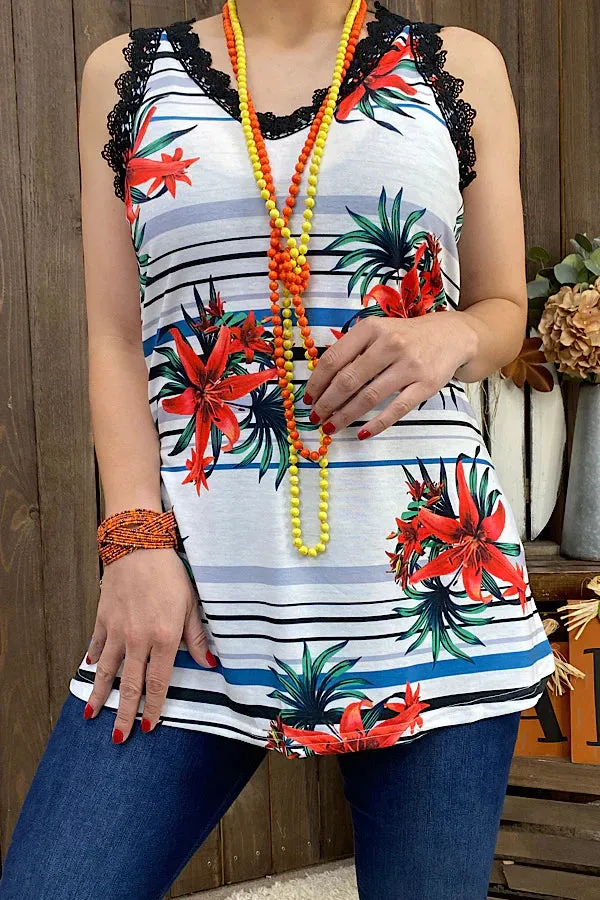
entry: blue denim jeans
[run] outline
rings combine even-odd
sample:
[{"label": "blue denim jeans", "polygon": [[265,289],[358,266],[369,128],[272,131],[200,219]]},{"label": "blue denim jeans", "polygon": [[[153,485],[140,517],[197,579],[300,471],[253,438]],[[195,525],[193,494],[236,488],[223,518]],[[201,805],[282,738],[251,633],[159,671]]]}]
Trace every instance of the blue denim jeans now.
[{"label": "blue denim jeans", "polygon": [[[161,725],[145,735],[137,722],[128,740],[117,746],[110,741],[116,712],[104,707],[94,721],[82,718],[84,703],[69,692],[23,804],[7,852],[0,887],[1,900],[160,900],[243,788],[268,751],[238,739]],[[412,743],[337,755],[352,817],[357,881],[361,900],[442,900],[485,900],[519,717],[517,712],[472,723],[435,729]],[[303,760],[290,760],[289,765],[303,765]]]}]

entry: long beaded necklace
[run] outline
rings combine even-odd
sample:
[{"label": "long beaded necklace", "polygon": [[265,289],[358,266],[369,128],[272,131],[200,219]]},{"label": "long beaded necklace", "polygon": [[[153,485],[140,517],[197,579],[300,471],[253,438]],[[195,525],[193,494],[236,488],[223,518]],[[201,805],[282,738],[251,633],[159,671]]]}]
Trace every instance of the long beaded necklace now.
[{"label": "long beaded necklace", "polygon": [[[293,544],[301,554],[313,557],[324,551],[329,540],[327,452],[332,440],[320,427],[320,443],[318,452],[305,447],[298,432],[294,412],[292,303],[295,308],[296,321],[300,329],[309,371],[318,363],[318,355],[301,298],[311,276],[307,255],[321,159],[343,78],[353,57],[367,10],[366,0],[353,0],[346,16],[338,49],[331,84],[311,127],[293,174],[285,206],[279,211],[267,152],[254,106],[248,90],[245,46],[235,0],[227,0],[222,9],[223,26],[233,69],[237,79],[242,127],[256,182],[270,218],[269,281],[274,340],[274,355],[278,373],[290,446],[289,459],[291,532]],[[320,539],[310,548],[303,542],[300,516],[299,455],[320,465],[320,500],[319,505]],[[310,163],[307,192],[299,247],[288,226],[306,163]],[[283,285],[281,309],[279,303],[279,281]]]}]

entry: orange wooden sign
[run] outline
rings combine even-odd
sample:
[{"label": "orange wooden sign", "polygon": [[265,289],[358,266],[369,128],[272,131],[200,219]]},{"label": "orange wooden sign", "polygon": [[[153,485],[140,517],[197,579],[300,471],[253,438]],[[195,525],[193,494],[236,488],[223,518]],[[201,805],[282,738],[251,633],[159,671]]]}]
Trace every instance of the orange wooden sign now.
[{"label": "orange wooden sign", "polygon": [[[525,756],[570,758],[571,753],[570,696],[573,692],[567,688],[561,696],[549,691],[547,686],[536,706],[522,712],[515,751],[515,755]],[[568,658],[569,643],[557,641],[552,644]]]},{"label": "orange wooden sign", "polygon": [[579,638],[575,639],[576,630],[570,631],[569,650],[570,663],[585,672],[586,678],[576,680],[575,689],[571,694],[571,730],[572,734],[571,751],[571,758],[573,762],[600,764],[600,621],[595,617],[584,629]]}]

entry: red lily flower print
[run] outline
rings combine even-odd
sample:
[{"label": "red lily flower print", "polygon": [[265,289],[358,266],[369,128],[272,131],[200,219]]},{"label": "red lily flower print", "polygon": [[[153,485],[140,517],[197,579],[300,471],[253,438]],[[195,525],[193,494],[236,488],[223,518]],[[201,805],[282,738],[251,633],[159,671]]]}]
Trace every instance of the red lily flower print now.
[{"label": "red lily flower print", "polygon": [[[526,590],[525,571],[523,566],[518,563],[516,565],[518,573],[519,579],[517,587],[518,589],[518,595],[522,610],[524,610],[527,601]],[[503,596],[508,597],[512,596],[514,593],[514,588],[512,585],[502,592]]]},{"label": "red lily flower print", "polygon": [[490,603],[491,596],[484,597],[481,589],[484,570],[491,575],[509,583],[508,594],[519,596],[523,608],[526,585],[523,576],[523,569],[512,566],[503,552],[496,544],[505,527],[505,507],[500,499],[494,513],[486,516],[481,514],[467,485],[462,460],[458,460],[456,467],[456,475],[459,504],[459,519],[437,514],[427,507],[421,507],[418,516],[421,541],[430,536],[434,536],[450,546],[416,571],[409,577],[409,583],[414,584],[426,578],[454,573],[461,567],[464,586],[470,598],[481,603]]},{"label": "red lily flower print", "polygon": [[441,246],[439,240],[428,234],[426,240],[428,249],[432,259],[431,269],[422,273],[424,281],[422,288],[422,295],[430,309],[438,297],[443,294],[444,289],[439,258],[441,251]]},{"label": "red lily flower print", "polygon": [[[147,191],[148,195],[164,183],[172,196],[176,196],[176,181],[182,181],[191,185],[191,180],[185,171],[188,166],[199,159],[199,157],[183,160],[183,151],[182,147],[177,147],[172,156],[166,153],[161,153],[161,161],[160,168],[154,180]],[[143,172],[146,176],[145,180],[154,175],[157,164],[153,167],[149,165],[140,165],[140,159],[134,164],[134,170],[139,176]],[[153,163],[153,160],[144,160],[145,164]]]},{"label": "red lily flower print", "polygon": [[255,351],[261,351],[272,355],[272,345],[260,337],[265,332],[265,328],[261,325],[256,324],[254,311],[250,310],[245,320],[241,326],[231,326],[230,330],[233,337],[230,352],[241,351],[245,353],[246,362],[250,362],[253,360]]},{"label": "red lily flower print", "polygon": [[[367,306],[373,299],[387,316],[406,318],[424,315],[434,309],[437,301],[444,298],[444,291],[439,260],[440,243],[429,234],[426,239],[416,250],[413,264],[403,277],[398,290],[386,284],[378,284],[365,294],[362,301],[363,306]],[[428,249],[433,260],[431,270],[420,272],[419,267],[426,249]]]},{"label": "red lily flower print", "polygon": [[217,331],[222,323],[218,320],[222,320],[225,315],[224,302],[221,298],[220,292],[214,290],[214,286],[211,279],[210,283],[211,297],[206,307],[198,296],[197,300],[197,304],[199,311],[199,316],[192,325],[194,332],[198,330],[205,334],[211,333]]},{"label": "red lily flower print", "polygon": [[154,104],[146,114],[139,128],[132,148],[127,148],[124,155],[125,169],[125,198],[127,219],[132,224],[139,215],[139,206],[134,212],[131,188],[152,180],[147,196],[163,184],[174,198],[177,181],[182,181],[190,185],[193,184],[185,170],[200,158],[183,159],[183,148],[177,147],[172,156],[162,151],[160,161],[149,158],[148,154],[165,146],[172,140],[192,129],[167,134],[145,148],[141,146],[156,108]]},{"label": "red lily flower print", "polygon": [[[423,723],[421,713],[424,709],[429,708],[429,704],[424,703],[419,699],[420,689],[420,684],[417,684],[414,694],[411,685],[407,681],[405,692],[405,696],[404,700],[397,703],[389,702],[385,704],[388,708],[396,711],[400,714],[398,718],[402,716],[406,719],[409,726],[411,734],[413,734],[416,726],[421,727]],[[397,719],[391,719],[392,722]]]},{"label": "red lily flower print", "polygon": [[224,302],[221,298],[220,291],[216,291],[215,296],[210,299],[207,307],[209,315],[215,318],[222,318],[224,314]]},{"label": "red lily flower print", "polygon": [[401,545],[400,551],[396,553],[385,551],[390,559],[391,571],[395,571],[395,582],[400,581],[404,590],[408,582],[408,563],[415,551],[420,557],[424,551],[421,542],[421,537],[417,515],[410,520],[402,520],[396,516],[397,531],[389,534],[387,539],[396,538]]},{"label": "red lily flower print", "polygon": [[442,484],[429,481],[416,481],[407,483],[408,490],[413,500],[418,501],[425,500],[427,506],[434,505],[441,497]]},{"label": "red lily flower print", "polygon": [[413,693],[411,686],[407,682],[405,700],[398,703],[385,702],[385,706],[397,712],[396,716],[377,722],[371,729],[365,730],[360,711],[362,707],[372,707],[374,702],[366,698],[350,703],[343,711],[339,727],[340,737],[328,732],[294,728],[282,723],[283,734],[318,754],[332,754],[388,747],[394,745],[402,734],[408,729],[413,733],[416,726],[422,727],[421,712],[430,706],[419,700],[420,684]]},{"label": "red lily flower print", "polygon": [[199,494],[201,485],[208,489],[205,467],[213,458],[204,456],[213,423],[229,440],[223,451],[231,451],[240,434],[240,426],[228,403],[247,394],[272,377],[275,366],[254,374],[223,376],[231,348],[231,333],[228,326],[221,325],[218,337],[206,364],[194,351],[176,327],[168,328],[175,341],[178,354],[184,369],[189,385],[178,395],[163,398],[162,405],[167,412],[195,417],[195,448],[188,466],[190,472],[182,483],[193,481]]},{"label": "red lily flower print", "polygon": [[288,745],[292,741],[284,739],[282,727],[283,722],[280,714],[277,714],[270,724],[269,735],[264,745],[266,749],[274,750],[279,752],[289,758],[299,758],[300,754],[296,750],[292,750]]},{"label": "red lily flower print", "polygon": [[363,297],[362,306],[367,306],[371,300],[375,301],[387,316],[404,318],[413,317],[424,314],[428,311],[421,293],[419,272],[418,267],[427,245],[424,241],[416,251],[413,265],[402,278],[399,291],[389,285],[383,284],[376,285]]},{"label": "red lily flower print", "polygon": [[[393,99],[398,100],[415,97],[417,89],[394,71],[404,59],[415,61],[411,51],[410,40],[398,41],[380,59],[377,65],[355,89],[339,103],[335,116],[337,121],[346,121],[351,112],[356,108],[374,120],[373,107],[383,107],[407,116],[403,110],[393,103]],[[395,130],[389,123],[381,123]]]}]

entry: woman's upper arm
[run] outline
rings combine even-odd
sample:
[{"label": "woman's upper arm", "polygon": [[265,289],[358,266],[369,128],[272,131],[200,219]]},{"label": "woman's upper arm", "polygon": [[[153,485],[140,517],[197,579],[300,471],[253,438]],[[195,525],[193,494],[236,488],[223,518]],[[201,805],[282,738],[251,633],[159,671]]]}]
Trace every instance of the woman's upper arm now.
[{"label": "woman's upper arm", "polygon": [[476,115],[471,131],[475,144],[475,179],[463,190],[464,210],[463,225],[458,247],[461,272],[460,308],[466,308],[479,300],[491,297],[502,297],[513,301],[522,308],[525,321],[527,303],[523,214],[520,180],[520,143],[518,118],[504,57],[496,45],[478,33],[458,27],[447,27],[440,32],[446,52],[446,69],[464,81],[461,97],[474,107]]},{"label": "woman's upper arm", "polygon": [[110,336],[141,344],[138,265],[124,201],[115,194],[114,173],[101,153],[110,136],[107,123],[107,116],[119,99],[114,81],[128,67],[122,52],[130,38],[125,32],[95,48],[86,61],[82,76],[79,122],[79,146],[81,181],[81,209],[88,333],[89,339]]}]

